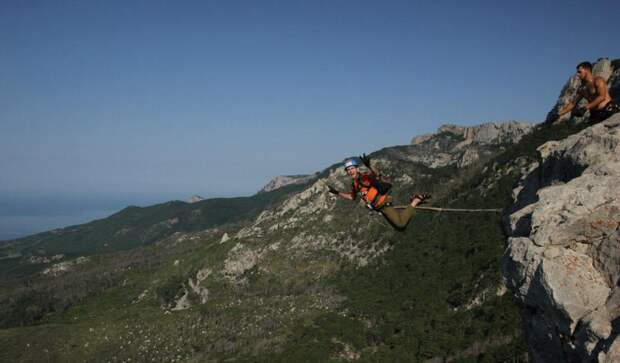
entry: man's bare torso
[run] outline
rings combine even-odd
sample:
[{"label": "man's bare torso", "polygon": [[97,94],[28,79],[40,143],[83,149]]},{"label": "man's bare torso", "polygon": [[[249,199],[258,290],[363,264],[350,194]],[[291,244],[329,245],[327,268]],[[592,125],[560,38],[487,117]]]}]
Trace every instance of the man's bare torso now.
[{"label": "man's bare torso", "polygon": [[[579,91],[583,97],[587,99],[589,103],[599,96],[597,91],[596,82],[601,82],[606,83],[602,77],[597,76],[590,81],[584,80],[582,85]],[[604,99],[595,107],[598,109],[603,109],[611,100],[609,93],[606,86],[603,87],[604,91]]]}]

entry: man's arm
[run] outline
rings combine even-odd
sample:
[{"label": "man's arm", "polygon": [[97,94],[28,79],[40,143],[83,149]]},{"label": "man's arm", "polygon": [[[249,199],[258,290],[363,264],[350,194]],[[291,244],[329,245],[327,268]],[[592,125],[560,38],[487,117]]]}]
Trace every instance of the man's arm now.
[{"label": "man's arm", "polygon": [[585,107],[589,110],[596,108],[598,105],[606,99],[607,91],[607,87],[606,83],[602,78],[598,77],[595,80],[595,85],[597,92],[597,97],[587,104]]},{"label": "man's arm", "polygon": [[573,110],[573,109],[583,97],[581,94],[578,94],[572,101],[562,107],[557,113],[558,117],[563,115]]}]

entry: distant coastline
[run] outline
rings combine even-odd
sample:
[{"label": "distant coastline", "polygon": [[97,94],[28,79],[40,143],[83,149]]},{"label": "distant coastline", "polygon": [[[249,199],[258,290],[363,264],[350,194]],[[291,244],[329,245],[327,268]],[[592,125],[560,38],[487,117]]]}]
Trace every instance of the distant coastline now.
[{"label": "distant coastline", "polygon": [[136,195],[73,195],[61,194],[55,195],[47,194],[25,195],[0,195],[0,245],[3,241],[16,239],[60,228],[87,223],[94,220],[105,218],[121,210],[129,205],[150,205],[173,199],[167,195],[150,196]]},{"label": "distant coastline", "polygon": [[17,239],[35,234],[69,226],[87,223],[93,220],[105,218],[119,210],[109,210],[95,209],[93,210],[82,210],[61,215],[38,215],[26,216],[22,215],[16,216],[0,216],[0,246],[3,241]]},{"label": "distant coastline", "polygon": [[16,239],[27,236],[29,234],[15,233],[6,233],[0,232],[0,245],[5,241]]}]

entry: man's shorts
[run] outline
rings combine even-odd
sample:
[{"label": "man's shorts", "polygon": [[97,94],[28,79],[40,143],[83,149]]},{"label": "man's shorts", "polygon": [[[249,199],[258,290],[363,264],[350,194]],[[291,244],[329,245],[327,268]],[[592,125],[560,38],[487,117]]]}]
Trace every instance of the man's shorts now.
[{"label": "man's shorts", "polygon": [[610,100],[604,108],[600,109],[594,109],[590,110],[590,119],[592,123],[597,123],[605,120],[610,117],[614,114],[620,112],[620,107]]}]

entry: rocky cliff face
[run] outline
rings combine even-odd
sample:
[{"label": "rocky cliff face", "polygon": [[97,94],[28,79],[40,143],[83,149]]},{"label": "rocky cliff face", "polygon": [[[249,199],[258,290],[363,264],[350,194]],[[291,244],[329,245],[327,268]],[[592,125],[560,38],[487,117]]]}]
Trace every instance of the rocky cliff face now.
[{"label": "rocky cliff face", "polygon": [[515,191],[515,202],[505,219],[509,235],[508,244],[503,260],[503,273],[509,286],[524,306],[523,314],[526,336],[533,362],[583,362],[587,361],[620,362],[620,194],[617,188],[620,183],[620,113],[604,122],[590,127],[561,141],[548,142],[539,148],[541,159],[530,167]]},{"label": "rocky cliff face", "polygon": [[424,135],[413,138],[411,142],[411,161],[420,162],[431,168],[435,168],[453,165],[460,167],[468,166],[479,160],[486,155],[490,154],[489,147],[513,144],[519,141],[523,136],[531,131],[533,126],[526,123],[513,121],[504,123],[488,123],[468,127],[449,124],[441,126],[435,134]]},{"label": "rocky cliff face", "polygon": [[259,192],[267,192],[275,190],[288,185],[297,184],[302,184],[308,181],[317,176],[315,175],[289,175],[277,176],[265,185]]},{"label": "rocky cliff face", "polygon": [[[526,134],[532,131],[533,125],[521,122],[511,121],[502,123],[486,123],[474,126],[462,126],[447,124],[440,127],[436,133],[414,137],[407,147],[407,162],[420,163],[431,168],[439,168],[454,165],[460,168],[468,166],[498,152],[496,148],[517,143]],[[316,178],[318,174],[311,175],[292,175],[276,176],[258,192],[268,192],[292,184],[302,184]],[[390,168],[389,161],[383,158],[379,160],[375,159],[379,166]]]}]

